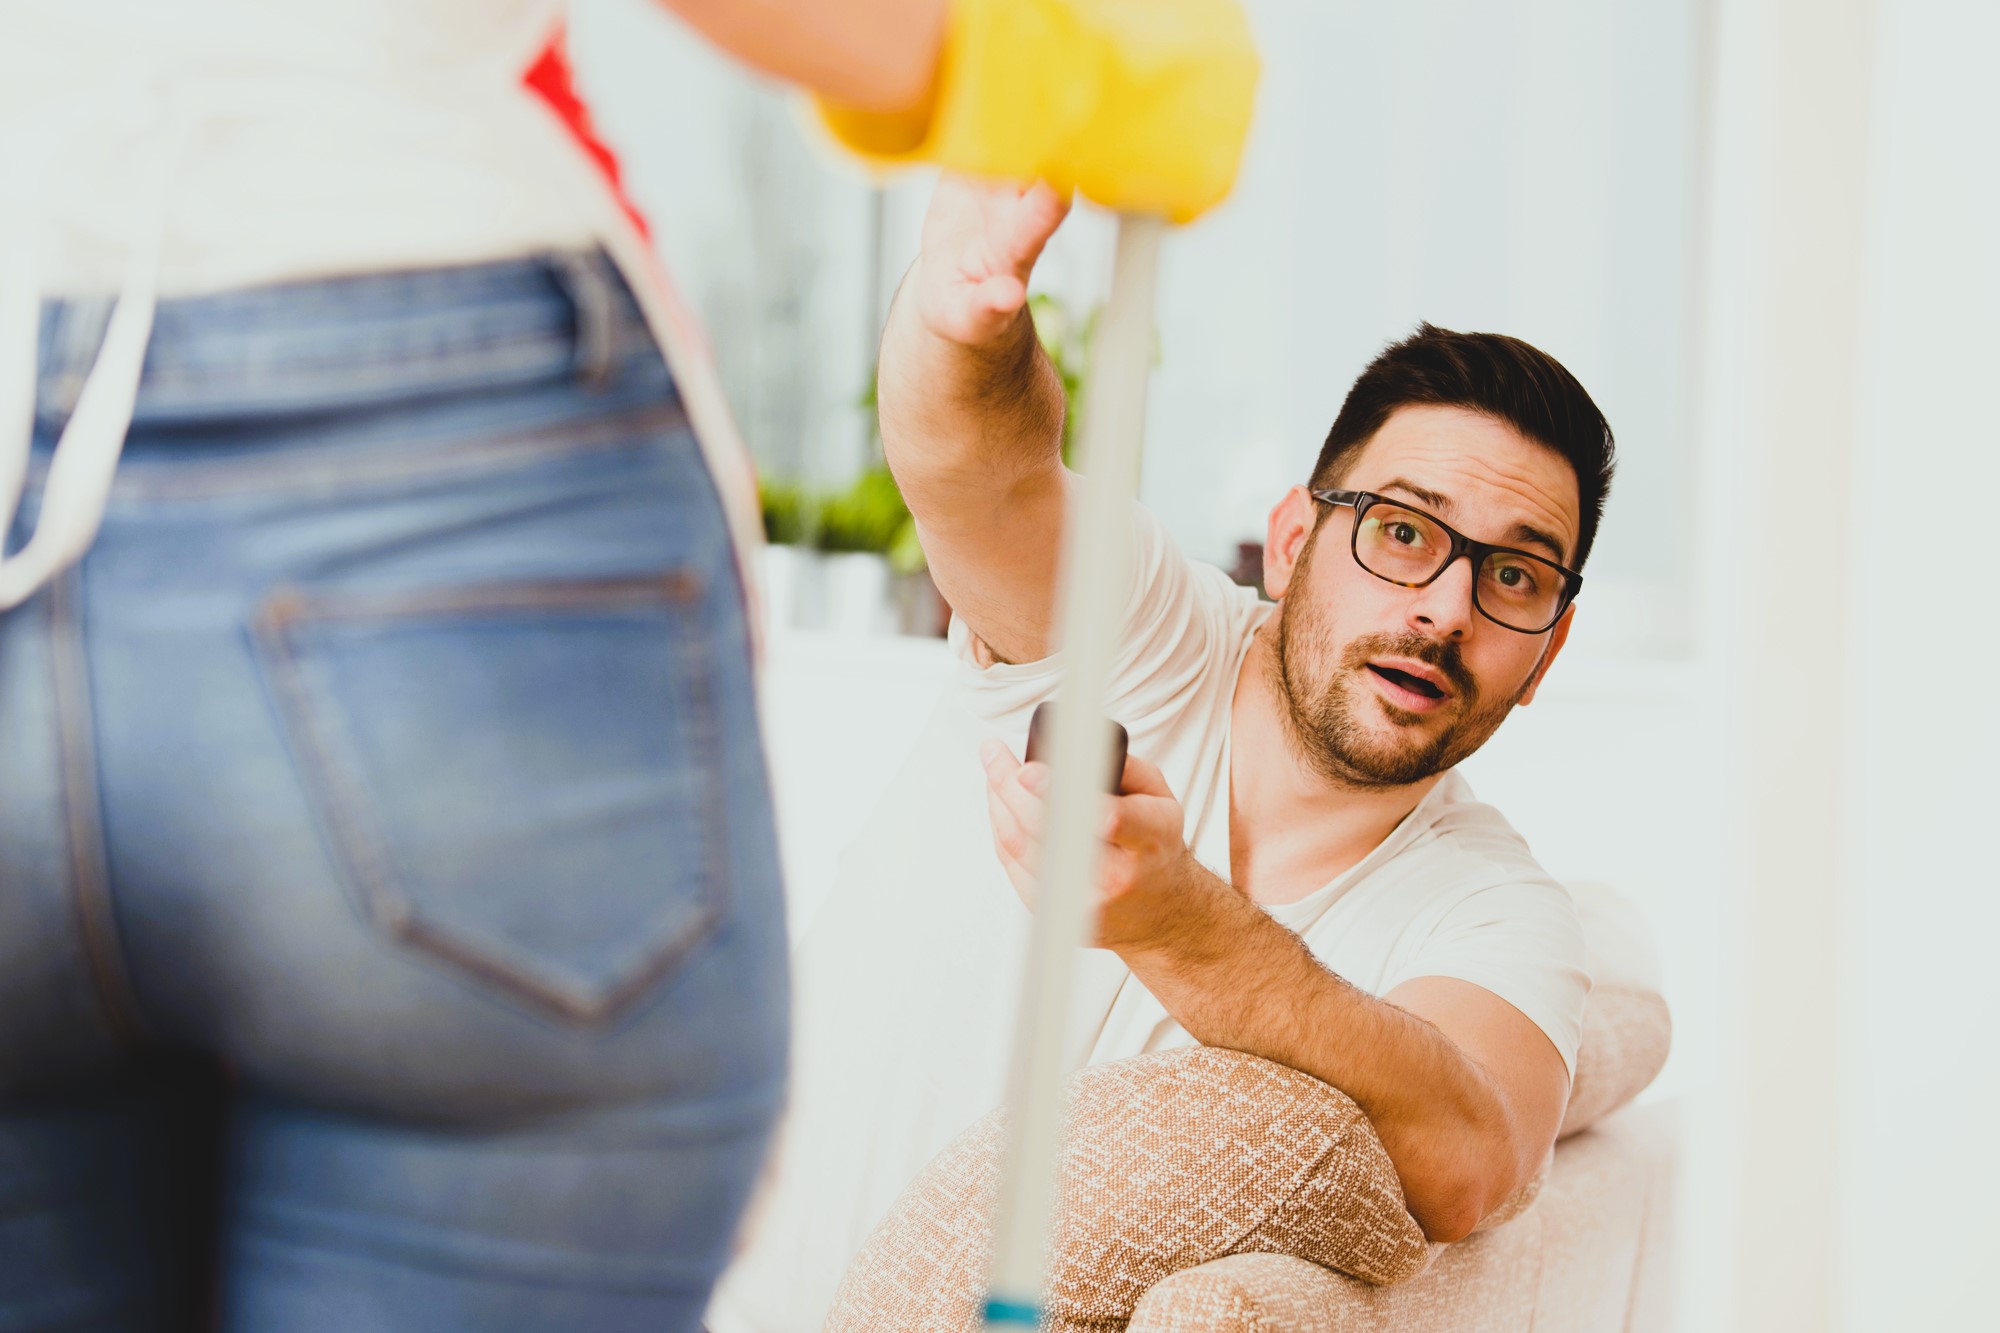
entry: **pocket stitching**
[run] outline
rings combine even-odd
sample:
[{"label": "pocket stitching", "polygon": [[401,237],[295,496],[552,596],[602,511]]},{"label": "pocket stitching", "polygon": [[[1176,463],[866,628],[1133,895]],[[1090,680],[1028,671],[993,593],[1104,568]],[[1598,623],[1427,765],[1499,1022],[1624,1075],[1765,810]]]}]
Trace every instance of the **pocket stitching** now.
[{"label": "pocket stitching", "polygon": [[[711,694],[714,660],[693,613],[705,591],[703,580],[690,570],[678,569],[659,574],[575,580],[542,580],[384,593],[312,593],[290,585],[274,588],[251,618],[250,629],[312,803],[338,864],[344,865],[364,916],[385,935],[578,1025],[599,1024],[616,1016],[675,968],[721,922],[726,891],[721,742]],[[586,994],[541,975],[427,918],[399,883],[366,817],[370,802],[343,777],[309,693],[291,630],[302,624],[515,612],[575,613],[609,608],[662,606],[676,613],[668,617],[688,695],[689,742],[698,771],[701,844],[697,905],[685,925],[639,953],[604,985]]]}]

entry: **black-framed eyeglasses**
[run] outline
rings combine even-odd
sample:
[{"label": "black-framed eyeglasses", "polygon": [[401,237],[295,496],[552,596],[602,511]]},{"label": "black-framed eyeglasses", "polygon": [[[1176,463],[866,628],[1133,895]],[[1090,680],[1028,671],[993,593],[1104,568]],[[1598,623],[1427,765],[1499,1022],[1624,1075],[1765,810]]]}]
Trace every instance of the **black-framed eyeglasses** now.
[{"label": "black-framed eyeglasses", "polygon": [[1312,490],[1312,499],[1330,506],[1351,506],[1356,514],[1350,549],[1357,564],[1375,577],[1400,586],[1419,588],[1432,583],[1463,555],[1473,561],[1473,606],[1489,620],[1513,631],[1536,635],[1551,628],[1579,593],[1583,576],[1540,556],[1467,538],[1434,515],[1395,499],[1367,491]]}]

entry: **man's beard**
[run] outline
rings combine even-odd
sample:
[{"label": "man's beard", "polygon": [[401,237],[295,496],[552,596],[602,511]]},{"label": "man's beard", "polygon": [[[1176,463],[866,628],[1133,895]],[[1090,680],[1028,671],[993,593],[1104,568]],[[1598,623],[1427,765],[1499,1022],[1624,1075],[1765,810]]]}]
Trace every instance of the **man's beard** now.
[{"label": "man's beard", "polygon": [[[1456,642],[1440,641],[1418,633],[1363,635],[1342,647],[1333,643],[1321,610],[1303,595],[1310,549],[1294,572],[1292,586],[1301,595],[1287,598],[1280,612],[1276,648],[1270,660],[1273,683],[1284,702],[1284,725],[1293,752],[1333,785],[1353,789],[1380,789],[1411,785],[1452,767],[1477,750],[1491,736],[1533,682],[1533,672],[1511,696],[1484,707]],[[1449,719],[1428,736],[1417,728],[1425,716],[1400,709],[1360,686],[1358,677],[1372,658],[1399,656],[1421,661],[1436,669],[1450,683]],[[1379,709],[1400,733],[1383,739],[1362,722],[1361,709]]]}]

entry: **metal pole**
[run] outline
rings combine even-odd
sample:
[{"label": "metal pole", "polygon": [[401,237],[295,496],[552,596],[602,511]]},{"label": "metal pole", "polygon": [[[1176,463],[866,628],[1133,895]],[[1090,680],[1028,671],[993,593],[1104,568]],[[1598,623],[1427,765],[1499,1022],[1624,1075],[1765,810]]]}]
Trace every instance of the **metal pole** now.
[{"label": "metal pole", "polygon": [[1111,734],[1103,712],[1128,595],[1131,557],[1131,513],[1142,443],[1158,252],[1165,223],[1156,218],[1122,214],[1118,226],[1111,295],[1096,335],[1083,410],[1076,503],[1065,519],[1059,598],[1059,649],[1066,659],[1050,743],[1050,796],[1035,915],[1011,1063],[1009,1137],[1003,1159],[985,1317],[987,1328],[1033,1327],[1039,1322],[1047,1245],[1060,1158],[1065,1041],[1076,952],[1085,945],[1094,915],[1103,773],[1110,756]]}]

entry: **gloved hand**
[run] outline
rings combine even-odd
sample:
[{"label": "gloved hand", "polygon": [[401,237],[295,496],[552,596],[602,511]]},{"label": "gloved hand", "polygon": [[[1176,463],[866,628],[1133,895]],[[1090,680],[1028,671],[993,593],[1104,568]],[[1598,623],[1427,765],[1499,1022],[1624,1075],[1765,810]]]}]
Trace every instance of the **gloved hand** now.
[{"label": "gloved hand", "polygon": [[1074,188],[1105,207],[1188,222],[1227,196],[1248,134],[1259,65],[1238,0],[954,0],[932,103],[915,113],[885,116],[819,102],[822,119],[845,146],[876,164],[930,163],[963,173]]}]

